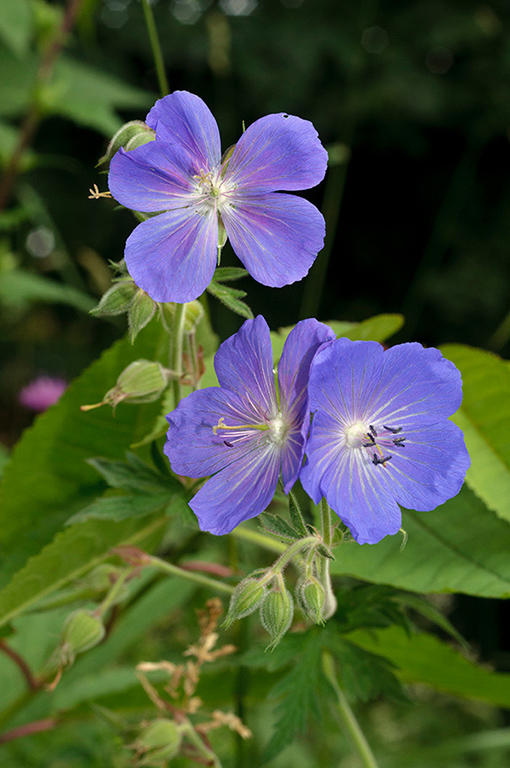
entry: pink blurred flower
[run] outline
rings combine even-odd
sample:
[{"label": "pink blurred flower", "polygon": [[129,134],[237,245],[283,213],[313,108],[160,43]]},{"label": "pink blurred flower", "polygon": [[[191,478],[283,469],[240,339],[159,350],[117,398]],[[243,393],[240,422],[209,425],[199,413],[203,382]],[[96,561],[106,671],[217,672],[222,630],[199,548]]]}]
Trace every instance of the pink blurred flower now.
[{"label": "pink blurred flower", "polygon": [[57,402],[68,386],[66,381],[60,378],[43,375],[36,378],[32,381],[19,392],[18,399],[21,405],[34,411],[43,412],[50,406]]}]

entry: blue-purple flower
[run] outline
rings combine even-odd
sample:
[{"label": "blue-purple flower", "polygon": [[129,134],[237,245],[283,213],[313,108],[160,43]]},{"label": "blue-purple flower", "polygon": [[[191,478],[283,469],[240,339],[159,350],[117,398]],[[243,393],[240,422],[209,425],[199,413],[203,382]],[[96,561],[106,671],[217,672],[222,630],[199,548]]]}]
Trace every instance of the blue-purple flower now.
[{"label": "blue-purple flower", "polygon": [[459,408],[462,397],[460,372],[435,348],[424,349],[419,343],[402,344],[386,350],[376,342],[352,341],[342,338],[320,350],[315,358],[310,372],[309,407],[313,415],[310,435],[306,449],[307,460],[300,476],[304,488],[317,505],[323,495],[359,543],[376,543],[388,534],[394,534],[401,528],[401,512],[399,506],[420,511],[432,510],[459,492],[470,462],[461,430],[447,418]]},{"label": "blue-purple flower", "polygon": [[217,534],[228,533],[241,522],[262,513],[272,500],[280,474],[285,492],[289,493],[303,465],[304,445],[309,423],[307,388],[311,361],[322,344],[335,338],[331,329],[313,319],[300,321],[287,337],[275,377],[269,327],[262,316],[245,322],[239,331],[221,345],[215,357],[215,369],[220,386],[196,391],[181,401],[176,410],[168,415],[169,427],[165,451],[176,473],[195,478],[213,475],[189,503],[198,518],[201,529]]},{"label": "blue-purple flower", "polygon": [[236,254],[253,277],[264,285],[280,287],[304,278],[323,244],[325,230],[324,219],[316,207],[302,198],[280,192],[302,190],[317,185],[325,175],[327,155],[311,122],[285,114],[272,114],[258,120],[247,128],[233,149],[222,160],[218,127],[212,114],[200,97],[184,91],[177,91],[156,102],[147,117],[147,124],[155,131],[156,139],[131,151],[119,150],[110,163],[109,187],[114,197],[123,205],[139,212],[158,213],[137,226],[126,242],[125,258],[128,269],[135,282],[156,301],[188,302],[198,297],[210,283],[216,266],[224,229]]}]

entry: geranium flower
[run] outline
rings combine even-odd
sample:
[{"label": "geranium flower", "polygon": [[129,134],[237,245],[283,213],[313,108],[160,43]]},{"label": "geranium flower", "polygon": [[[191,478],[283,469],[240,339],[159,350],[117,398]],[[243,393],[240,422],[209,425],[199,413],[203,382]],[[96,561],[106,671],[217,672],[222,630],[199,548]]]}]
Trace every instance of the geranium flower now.
[{"label": "geranium flower", "polygon": [[339,339],[318,352],[311,369],[309,387],[309,407],[313,413],[311,431],[306,450],[307,460],[300,476],[303,486],[317,505],[323,495],[359,543],[375,543],[388,534],[394,534],[401,528],[401,512],[399,506],[420,511],[432,510],[459,492],[470,462],[461,430],[447,418],[459,408],[462,397],[460,372],[435,348],[424,349],[419,343],[400,344],[385,351],[379,343]]},{"label": "geranium flower", "polygon": [[308,372],[314,355],[321,344],[336,337],[331,329],[313,319],[300,321],[286,339],[275,382],[269,329],[263,316],[245,322],[239,331],[221,345],[215,357],[215,368],[220,386],[196,391],[181,401],[175,411],[168,415],[169,429],[165,451],[176,473],[195,478],[213,475],[192,499],[190,505],[198,517],[201,529],[217,534],[227,534],[242,521],[256,516],[266,508],[272,499],[281,473],[284,489],[287,494],[298,477],[303,462],[304,446],[309,420],[307,398]]},{"label": "geranium flower", "polygon": [[325,175],[327,155],[311,122],[285,114],[272,114],[255,121],[243,134],[233,150],[222,159],[218,127],[212,114],[200,97],[184,91],[177,91],[156,102],[147,117],[147,124],[155,131],[156,139],[131,151],[119,150],[110,163],[109,187],[114,197],[124,206],[140,212],[159,213],[138,225],[126,242],[125,258],[128,269],[135,282],[156,301],[188,302],[198,297],[210,283],[217,263],[220,219],[236,254],[254,278],[265,285],[277,287],[289,284],[305,276],[323,244],[325,229],[323,216],[311,203],[297,196],[275,192],[301,190],[317,185]]}]

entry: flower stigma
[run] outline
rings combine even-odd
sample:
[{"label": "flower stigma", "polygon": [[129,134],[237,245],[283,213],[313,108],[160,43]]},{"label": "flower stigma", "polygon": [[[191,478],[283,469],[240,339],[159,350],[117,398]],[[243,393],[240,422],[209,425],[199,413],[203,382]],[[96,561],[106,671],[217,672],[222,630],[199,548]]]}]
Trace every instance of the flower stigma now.
[{"label": "flower stigma", "polygon": [[359,449],[363,448],[367,449],[370,454],[371,461],[375,466],[379,465],[385,467],[387,462],[394,457],[390,454],[385,456],[383,449],[404,448],[406,437],[402,436],[397,436],[401,431],[403,427],[394,427],[383,425],[377,428],[371,424],[367,425],[362,422],[356,422],[345,429],[345,441],[348,447],[352,449]]}]

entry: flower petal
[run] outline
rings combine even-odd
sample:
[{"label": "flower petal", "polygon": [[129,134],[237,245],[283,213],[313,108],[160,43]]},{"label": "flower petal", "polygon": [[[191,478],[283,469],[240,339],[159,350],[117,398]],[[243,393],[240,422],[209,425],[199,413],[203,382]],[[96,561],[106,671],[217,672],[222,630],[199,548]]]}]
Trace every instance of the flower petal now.
[{"label": "flower petal", "polygon": [[174,411],[167,415],[169,426],[164,450],[170,461],[173,470],[178,474],[190,477],[202,477],[216,473],[233,463],[242,462],[247,454],[260,447],[260,442],[265,433],[258,430],[248,430],[244,439],[238,439],[238,433],[233,440],[231,430],[218,430],[215,435],[214,428],[222,417],[227,425],[254,423],[254,414],[248,405],[231,390],[218,387],[211,387],[192,393],[182,400]]},{"label": "flower petal", "polygon": [[336,338],[331,328],[313,319],[308,319],[299,322],[292,330],[286,339],[281,358],[278,364],[278,373],[280,408],[286,422],[292,423],[295,427],[287,434],[282,456],[282,479],[287,494],[296,480],[302,467],[305,441],[309,428],[308,391],[309,369],[314,356],[321,345]]},{"label": "flower petal", "polygon": [[217,123],[211,112],[202,99],[195,95],[186,91],[176,91],[157,101],[148,114],[146,120],[147,125],[155,130],[158,138],[162,135],[161,126],[165,129],[164,135],[165,141],[169,140],[183,149],[196,161],[196,170],[206,172],[219,166],[221,159],[221,151],[220,138]]},{"label": "flower petal", "polygon": [[156,212],[185,206],[191,199],[195,188],[192,182],[194,171],[188,155],[179,148],[156,140],[128,152],[121,148],[112,158],[109,174],[109,188],[114,198],[123,205],[133,210],[145,212]]},{"label": "flower petal", "polygon": [[315,186],[324,178],[328,156],[318,137],[317,132],[310,121],[281,113],[268,115],[258,120],[247,128],[237,143],[224,176],[244,191],[261,193],[279,190],[301,190]]},{"label": "flower petal", "polygon": [[189,208],[172,210],[149,219],[138,225],[126,242],[125,256],[127,268],[137,285],[148,293],[155,301],[184,303],[194,300],[206,289],[212,278],[216,264],[218,233],[217,218],[213,210],[204,210],[191,207]]},{"label": "flower petal", "polygon": [[324,218],[314,205],[299,197],[278,193],[256,196],[232,196],[232,205],[224,205],[220,213],[234,251],[253,277],[262,284],[275,287],[281,287],[301,279],[306,275],[323,245],[325,232]]},{"label": "flower petal", "polygon": [[405,448],[393,451],[393,459],[386,464],[385,480],[399,504],[404,507],[420,511],[430,511],[456,495],[460,490],[471,461],[466,448],[462,432],[453,422],[447,421],[440,425],[429,428],[420,428],[415,431],[409,430],[406,434]]},{"label": "flower petal", "polygon": [[220,385],[235,392],[239,398],[252,403],[253,413],[257,412],[269,418],[277,414],[276,388],[274,379],[272,349],[268,325],[263,317],[259,315],[252,320],[246,320],[239,331],[221,344],[215,356],[214,366]]},{"label": "flower petal", "polygon": [[201,529],[219,535],[229,533],[241,522],[256,516],[266,509],[273,497],[276,489],[280,467],[280,453],[269,445],[262,451],[257,446],[240,461],[235,462],[208,480],[204,486],[189,503],[198,518]]},{"label": "flower petal", "polygon": [[303,487],[317,505],[324,495],[330,506],[347,526],[358,543],[376,543],[386,536],[396,534],[401,526],[401,513],[397,503],[387,484],[381,482],[382,473],[386,470],[382,465],[367,467],[365,455],[359,451],[348,450],[338,441],[339,423],[333,421],[325,412],[317,411],[313,418],[310,437],[306,446],[307,462],[301,473],[300,478]]}]

